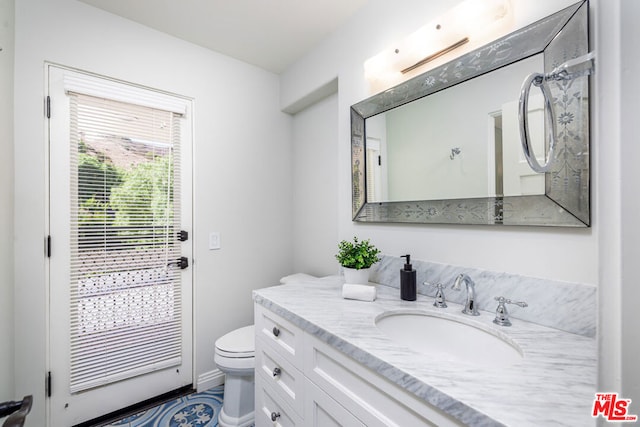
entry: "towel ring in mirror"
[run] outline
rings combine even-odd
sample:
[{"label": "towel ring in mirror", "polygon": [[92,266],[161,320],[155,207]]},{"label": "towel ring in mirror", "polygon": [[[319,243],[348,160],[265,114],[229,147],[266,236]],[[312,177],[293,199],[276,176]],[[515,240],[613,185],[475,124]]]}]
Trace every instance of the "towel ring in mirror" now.
[{"label": "towel ring in mirror", "polygon": [[[552,104],[553,98],[547,83],[548,81],[569,80],[579,77],[592,74],[594,69],[595,52],[590,52],[585,55],[566,62],[556,68],[548,74],[532,73],[525,78],[520,92],[518,113],[521,143],[525,157],[530,167],[536,172],[545,173],[550,171],[556,145],[556,122]],[[548,154],[548,159],[544,165],[540,165],[531,147],[528,120],[529,93],[532,85],[540,88],[544,101],[544,108],[548,125],[547,129],[549,145]]]},{"label": "towel ring in mirror", "polygon": [[[538,73],[532,73],[528,75],[523,83],[520,95],[518,112],[520,128],[520,138],[524,155],[530,167],[536,172],[541,173],[545,173],[550,171],[552,162],[554,157],[554,152],[556,144],[556,134],[555,119],[551,102],[552,96],[545,80],[545,75]],[[532,85],[534,85],[540,89],[543,95],[544,105],[544,109],[547,121],[547,136],[549,143],[549,147],[547,155],[548,159],[544,165],[540,165],[534,153],[530,143],[530,138],[528,118],[529,93]]]}]

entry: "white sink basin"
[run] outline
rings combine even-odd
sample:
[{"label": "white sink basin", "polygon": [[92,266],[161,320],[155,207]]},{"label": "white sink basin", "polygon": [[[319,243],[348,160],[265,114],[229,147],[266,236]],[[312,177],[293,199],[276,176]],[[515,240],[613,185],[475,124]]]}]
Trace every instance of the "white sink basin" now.
[{"label": "white sink basin", "polygon": [[376,319],[376,326],[392,340],[423,354],[446,360],[454,359],[459,362],[485,367],[500,368],[522,361],[522,351],[515,343],[510,342],[509,338],[497,331],[490,332],[471,325],[448,318],[439,317],[423,313],[384,313]]}]

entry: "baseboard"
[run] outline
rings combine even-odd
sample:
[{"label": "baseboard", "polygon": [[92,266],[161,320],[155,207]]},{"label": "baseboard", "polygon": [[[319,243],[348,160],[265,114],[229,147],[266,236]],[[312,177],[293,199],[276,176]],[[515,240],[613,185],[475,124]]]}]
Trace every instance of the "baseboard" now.
[{"label": "baseboard", "polygon": [[201,392],[210,389],[210,388],[224,384],[225,374],[220,370],[216,368],[212,371],[206,372],[198,376],[196,388],[197,392]]}]

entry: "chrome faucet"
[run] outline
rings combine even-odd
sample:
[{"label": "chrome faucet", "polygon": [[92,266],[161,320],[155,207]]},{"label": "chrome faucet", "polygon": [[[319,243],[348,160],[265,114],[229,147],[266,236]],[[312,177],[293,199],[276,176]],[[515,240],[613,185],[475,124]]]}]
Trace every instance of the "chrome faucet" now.
[{"label": "chrome faucet", "polygon": [[465,274],[459,274],[456,278],[451,288],[451,289],[459,291],[461,282],[464,282],[466,286],[467,296],[466,300],[465,307],[461,312],[468,315],[477,316],[480,314],[477,309],[475,300],[476,300],[475,284],[469,276]]}]

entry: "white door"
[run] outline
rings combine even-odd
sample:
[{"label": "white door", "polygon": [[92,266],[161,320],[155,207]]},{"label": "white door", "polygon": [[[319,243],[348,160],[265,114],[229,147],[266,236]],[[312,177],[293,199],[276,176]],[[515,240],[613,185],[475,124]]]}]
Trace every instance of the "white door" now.
[{"label": "white door", "polygon": [[49,230],[50,234],[48,368],[51,374],[48,425],[54,427],[72,426],[192,383],[192,269],[179,261],[183,256],[190,265],[192,250],[191,238],[191,102],[185,99],[49,65],[47,70],[50,111],[49,128]]},{"label": "white door", "polygon": [[383,173],[381,151],[381,140],[377,138],[367,137],[366,148],[366,171],[367,201],[370,202],[381,202],[386,200],[383,197],[384,192],[383,185]]},{"label": "white door", "polygon": [[[502,138],[503,144],[502,148],[503,160],[503,196],[532,195],[545,194],[545,174],[537,173],[531,169],[524,155],[520,140],[518,112],[518,100],[502,105]],[[541,163],[545,163],[544,118],[544,108],[542,94],[529,97],[529,126],[531,147]]]}]

